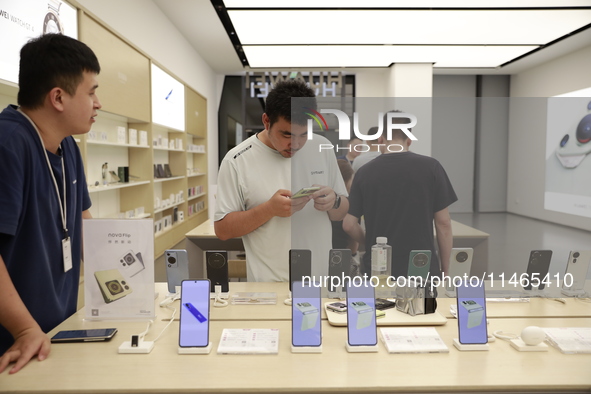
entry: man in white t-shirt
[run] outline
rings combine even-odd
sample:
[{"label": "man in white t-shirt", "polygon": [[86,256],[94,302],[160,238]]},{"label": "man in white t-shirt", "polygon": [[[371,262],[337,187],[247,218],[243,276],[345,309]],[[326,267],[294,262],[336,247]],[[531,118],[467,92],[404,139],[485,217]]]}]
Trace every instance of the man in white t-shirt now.
[{"label": "man in white t-shirt", "polygon": [[[292,80],[278,83],[268,95],[262,120],[265,127],[263,131],[249,138],[228,152],[222,162],[219,173],[214,227],[216,235],[223,240],[242,236],[246,252],[248,281],[287,281],[289,277],[289,249],[308,249],[312,251],[312,275],[328,275],[328,257],[332,242],[331,221],[342,220],[348,211],[347,192],[339,170],[334,152],[330,149],[321,149],[321,144],[331,145],[326,138],[315,134],[312,140],[307,139],[307,112],[317,107],[314,92],[301,81]],[[292,194],[304,187],[319,186],[319,190],[309,196],[291,199]],[[305,109],[291,108],[291,97],[306,97]]]}]

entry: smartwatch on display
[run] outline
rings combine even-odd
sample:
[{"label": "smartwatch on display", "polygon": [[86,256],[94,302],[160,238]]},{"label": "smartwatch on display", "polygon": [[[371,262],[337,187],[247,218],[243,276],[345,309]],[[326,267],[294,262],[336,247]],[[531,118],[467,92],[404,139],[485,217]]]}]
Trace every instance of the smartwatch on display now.
[{"label": "smartwatch on display", "polygon": [[59,18],[59,10],[62,4],[60,0],[49,0],[48,5],[48,11],[44,18],[43,27],[43,34],[52,33],[58,33],[63,34],[63,26]]}]

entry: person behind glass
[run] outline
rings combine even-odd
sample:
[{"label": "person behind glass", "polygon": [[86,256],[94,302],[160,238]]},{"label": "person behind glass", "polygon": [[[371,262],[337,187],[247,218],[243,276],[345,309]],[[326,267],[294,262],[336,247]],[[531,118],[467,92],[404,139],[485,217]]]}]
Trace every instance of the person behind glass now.
[{"label": "person behind glass", "polygon": [[[248,281],[268,282],[289,280],[289,266],[288,261],[290,249],[309,249],[312,253],[312,275],[328,275],[328,256],[332,241],[331,221],[343,219],[348,210],[347,192],[338,168],[334,151],[318,149],[321,145],[330,143],[325,137],[314,134],[312,139],[307,139],[307,112],[317,107],[315,93],[304,83],[297,80],[290,80],[276,84],[267,97],[262,121],[265,129],[244,141],[227,153],[219,169],[214,228],[217,236],[223,240],[241,236],[246,250]],[[291,195],[303,187],[319,186],[319,190],[308,196],[291,199]],[[306,105],[295,105],[292,114],[292,98],[301,98]]]},{"label": "person behind glass", "polygon": [[[380,144],[384,144],[384,138],[381,136],[379,136],[375,143],[369,143],[369,150],[360,154],[352,164],[354,172],[357,172],[360,167],[382,154],[380,150]],[[372,127],[368,130],[367,135],[375,135],[378,131],[378,127]]]},{"label": "person behind glass", "polygon": [[[377,237],[387,237],[388,244],[392,246],[392,275],[396,277],[407,275],[409,257],[411,250],[432,250],[431,275],[439,276],[443,270],[447,274],[453,240],[450,215],[448,208],[457,198],[446,172],[436,159],[408,151],[412,141],[401,129],[394,129],[390,140],[384,137],[384,145],[380,146],[382,154],[360,167],[356,174],[351,188],[349,212],[343,222],[343,228],[354,240],[365,244],[365,250],[370,250]],[[371,253],[365,253],[362,263],[362,271],[371,274]],[[439,254],[437,256],[433,231],[434,224]],[[359,220],[363,216],[365,220],[365,232],[360,225]]]},{"label": "person behind glass", "polygon": [[357,145],[362,143],[362,142],[359,138],[355,137],[352,137],[348,142],[346,146],[345,150],[347,153],[343,155],[339,156],[337,156],[337,159],[342,159],[347,161],[352,165],[355,159],[360,155],[360,151],[354,150]]},{"label": "person behind glass", "polygon": [[[96,91],[98,87],[97,78],[100,68],[98,60],[91,49],[77,40],[60,34],[47,34],[31,40],[20,51],[18,107],[10,105],[0,113],[0,166],[7,175],[0,178],[0,303],[0,365],[0,372],[4,371],[10,363],[15,362],[9,373],[17,372],[34,357],[43,361],[50,353],[50,340],[46,334],[76,311],[80,271],[82,236],[82,219],[92,217],[88,211],[91,205],[81,155],[72,135],[83,134],[89,131],[101,106]],[[68,259],[67,249],[69,244],[71,253]]]}]

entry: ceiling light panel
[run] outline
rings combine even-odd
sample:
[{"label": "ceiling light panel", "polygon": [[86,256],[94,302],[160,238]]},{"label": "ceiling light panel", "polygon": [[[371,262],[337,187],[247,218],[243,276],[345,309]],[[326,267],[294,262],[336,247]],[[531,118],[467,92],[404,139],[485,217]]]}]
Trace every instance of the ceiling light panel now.
[{"label": "ceiling light panel", "polygon": [[228,13],[242,45],[289,44],[315,45],[324,44],[408,44],[422,45],[435,44],[538,45],[545,44],[591,23],[591,10],[511,10],[462,11],[420,10],[279,10],[266,11],[260,10],[237,11],[229,10]]},{"label": "ceiling light panel", "polygon": [[387,67],[393,63],[433,63],[435,68],[495,68],[538,47],[532,46],[384,46],[380,45],[374,46],[315,46],[245,46],[244,50],[252,68],[314,68],[327,67],[331,68],[346,67]]},{"label": "ceiling light panel", "polygon": [[399,8],[415,8],[419,7],[432,8],[447,8],[451,7],[474,8],[490,8],[555,7],[580,7],[591,6],[591,0],[450,0],[440,0],[436,2],[432,0],[283,0],[279,1],[275,0],[224,0],[225,8]]}]

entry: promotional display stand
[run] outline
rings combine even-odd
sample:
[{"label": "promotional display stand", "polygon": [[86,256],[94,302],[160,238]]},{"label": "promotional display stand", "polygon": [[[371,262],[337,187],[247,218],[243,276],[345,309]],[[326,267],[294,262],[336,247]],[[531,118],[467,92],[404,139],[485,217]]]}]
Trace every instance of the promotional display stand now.
[{"label": "promotional display stand", "polygon": [[91,320],[128,319],[153,319],[155,315],[154,304],[154,239],[152,233],[153,221],[149,219],[126,220],[120,219],[85,219],[84,223],[85,287],[85,318]]}]

